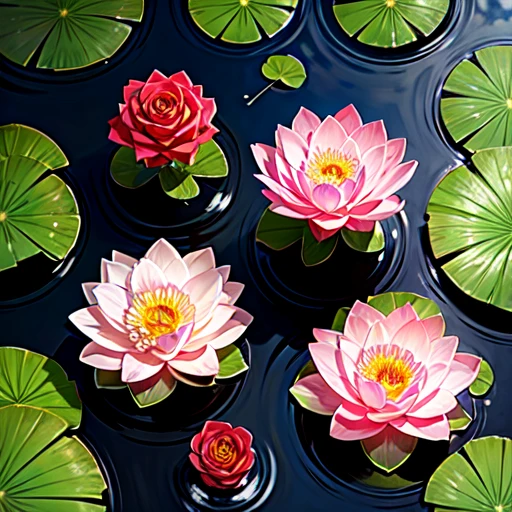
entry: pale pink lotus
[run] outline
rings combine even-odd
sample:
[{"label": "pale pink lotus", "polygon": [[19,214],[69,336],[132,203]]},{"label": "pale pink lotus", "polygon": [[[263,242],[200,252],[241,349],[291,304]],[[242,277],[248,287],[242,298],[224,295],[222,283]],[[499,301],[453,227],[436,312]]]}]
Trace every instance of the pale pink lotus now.
[{"label": "pale pink lotus", "polygon": [[444,321],[441,314],[421,321],[411,305],[407,304],[393,311],[387,317],[369,305],[357,301],[348,316],[343,333],[315,328],[314,334],[318,342],[309,345],[311,355],[318,372],[300,379],[291,390],[304,406],[319,414],[332,415],[331,436],[344,441],[361,440],[375,436],[389,426],[404,434],[430,440],[445,440],[449,438],[450,430],[447,414],[457,406],[456,396],[470,386],[478,375],[481,359],[473,355],[456,352],[459,342],[456,336],[444,336]]},{"label": "pale pink lotus", "polygon": [[91,306],[73,313],[69,318],[92,342],[87,345],[80,356],[81,361],[102,370],[121,371],[121,380],[139,390],[165,376],[168,385],[173,385],[175,379],[196,385],[203,382],[211,383],[219,371],[219,362],[216,351],[233,343],[242,335],[252,320],[252,315],[233,305],[245,287],[240,283],[228,281],[230,266],[216,268],[213,250],[209,248],[190,253],[182,258],[176,249],[163,238],[154,244],[140,261],[114,250],[113,261],[103,260],[101,270],[102,283],[84,283],[84,291]]},{"label": "pale pink lotus", "polygon": [[384,220],[400,211],[405,204],[395,193],[410,181],[418,165],[416,161],[402,163],[406,149],[406,139],[388,139],[383,120],[364,125],[355,107],[351,105],[321,121],[317,115],[302,107],[292,124],[292,129],[279,125],[276,134],[276,148],[263,144],[252,145],[252,150],[258,165],[263,174],[255,176],[269,188],[262,192],[272,203],[269,209],[279,215],[308,221],[310,229],[318,241],[322,241],[334,235],[343,227],[355,231],[372,232],[376,221]]}]

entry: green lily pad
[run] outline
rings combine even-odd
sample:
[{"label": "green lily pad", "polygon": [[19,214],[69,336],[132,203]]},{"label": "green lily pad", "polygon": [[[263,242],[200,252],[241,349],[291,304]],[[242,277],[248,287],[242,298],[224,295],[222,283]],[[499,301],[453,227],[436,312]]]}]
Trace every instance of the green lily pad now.
[{"label": "green lily pad", "polygon": [[112,390],[123,389],[128,385],[121,380],[121,370],[115,371],[110,371],[98,369],[95,369],[94,373],[94,377],[95,383],[97,388],[102,389],[108,389]]},{"label": "green lily pad", "polygon": [[332,325],[331,329],[338,332],[343,332],[344,328],[350,309],[349,307],[343,307],[338,310]]},{"label": "green lily pad", "polygon": [[341,234],[346,244],[351,248],[357,251],[366,253],[373,252],[379,252],[383,250],[385,246],[385,239],[383,230],[380,223],[376,222],[373,230],[369,232],[353,231],[345,228],[341,230]]},{"label": "green lily pad", "polygon": [[[307,376],[318,373],[318,371],[312,360],[309,360],[299,372],[294,382],[295,383],[301,379]],[[292,393],[293,395],[293,390],[290,390]]]},{"label": "green lily pad", "polygon": [[443,90],[450,93],[450,97],[441,98],[441,113],[443,121],[448,131],[456,142],[462,142],[465,148],[471,151],[476,151],[482,149],[512,145],[512,46],[493,46],[474,52],[478,65],[466,59],[456,66],[446,81]]},{"label": "green lily pad", "polygon": [[494,373],[491,366],[486,360],[482,360],[481,363],[479,373],[476,379],[472,384],[469,389],[471,395],[476,397],[480,397],[486,395],[491,388],[494,382]]},{"label": "green lily pad", "polygon": [[273,55],[263,64],[262,69],[263,75],[270,80],[283,82],[287,86],[295,89],[300,88],[306,79],[307,75],[303,64],[296,58],[290,55]]},{"label": "green lily pad", "polygon": [[328,238],[328,239],[321,242],[318,242],[307,225],[304,229],[302,248],[302,260],[306,267],[315,266],[324,262],[331,257],[336,248],[339,238],[337,234]]},{"label": "green lily pad", "polygon": [[108,58],[115,54],[126,40],[132,30],[131,26],[121,20],[140,22],[143,15],[144,1],[139,0],[0,0],[0,53],[17,64],[26,66],[37,51],[41,51],[36,67],[60,70],[83,68]]},{"label": "green lily pad", "polygon": [[160,403],[173,393],[176,387],[177,383],[170,373],[165,371],[144,382],[130,383],[128,387],[137,405],[141,408],[145,408]]},{"label": "green lily pad", "polygon": [[111,163],[110,169],[112,177],[117,184],[127,188],[137,188],[145,184],[160,172],[160,167],[147,168],[143,163],[136,162],[135,151],[131,148],[125,146],[121,146],[116,153]]},{"label": "green lily pad", "polygon": [[416,447],[418,440],[416,437],[403,434],[392,427],[388,426],[380,433],[370,438],[362,440],[361,444],[365,453],[374,465],[388,473],[392,472],[406,462]]},{"label": "green lily pad", "polygon": [[447,512],[452,510],[458,512],[509,512],[512,508],[512,440],[498,437],[487,437],[470,441],[464,447],[465,456],[461,453],[456,453],[447,458],[439,467],[432,476],[427,486],[425,497],[425,501],[434,505],[437,512]]},{"label": "green lily pad", "polygon": [[191,17],[199,28],[212,38],[218,38],[229,43],[240,44],[254,43],[261,40],[264,36],[271,38],[286,26],[293,16],[299,0],[189,0],[188,7]]},{"label": "green lily pad", "polygon": [[234,345],[230,345],[217,351],[217,355],[219,360],[220,369],[216,379],[225,379],[234,377],[248,370],[249,367],[245,361],[242,353],[240,349]]},{"label": "green lily pad", "polygon": [[165,166],[160,169],[159,176],[162,187],[166,194],[175,199],[184,200],[191,199],[198,196],[200,191],[199,187],[193,177],[188,173],[180,168],[178,168],[171,166]]},{"label": "green lily pad", "polygon": [[0,347],[0,407],[17,404],[36,407],[52,413],[59,417],[72,428],[78,427],[81,421],[82,405],[77,393],[74,382],[69,381],[63,369],[55,362],[42,355],[23,349],[7,347]]},{"label": "green lily pad", "polygon": [[274,250],[282,250],[290,246],[296,242],[302,239],[305,226],[307,225],[305,221],[291,218],[276,214],[266,209],[259,222],[256,232],[256,237],[257,241],[262,243]]},{"label": "green lily pad", "polygon": [[353,2],[337,4],[333,7],[335,16],[342,29],[351,37],[356,36],[361,43],[383,48],[393,48],[403,46],[418,40],[418,34],[426,37],[432,34],[439,26],[447,15],[450,4],[449,0],[392,0],[361,0]]},{"label": "green lily pad", "polygon": [[469,415],[459,403],[457,403],[457,406],[451,411],[447,415],[451,431],[457,431],[464,430],[471,424],[472,420],[471,416]]},{"label": "green lily pad", "polygon": [[389,292],[368,298],[368,304],[382,313],[387,316],[393,311],[409,303],[410,303],[420,318],[423,319],[429,318],[441,314],[440,308],[434,301],[413,293],[401,292]]},{"label": "green lily pad", "polygon": [[430,241],[435,258],[452,257],[441,266],[450,279],[464,292],[471,297],[508,311],[512,311],[512,267],[509,262],[512,249],[512,185],[509,172],[512,167],[512,148],[495,148],[481,151],[473,156],[473,163],[478,172],[472,172],[464,166],[458,168],[451,172],[438,184],[431,197],[427,211],[430,217],[428,223]]},{"label": "green lily pad", "polygon": [[0,511],[5,512],[23,511],[40,512],[99,512],[106,511],[106,507],[102,504],[102,492],[106,489],[106,485],[96,461],[86,447],[75,437],[67,437],[63,435],[68,425],[64,420],[47,411],[26,406],[7,406],[0,409]]},{"label": "green lily pad", "polygon": [[58,146],[45,135],[31,128],[15,124],[0,127],[0,271],[17,266],[17,262],[42,252],[52,260],[63,260],[75,245],[80,227],[80,218],[75,198],[71,190],[62,179],[53,174],[47,175],[47,171],[61,168],[68,165],[68,161]]}]

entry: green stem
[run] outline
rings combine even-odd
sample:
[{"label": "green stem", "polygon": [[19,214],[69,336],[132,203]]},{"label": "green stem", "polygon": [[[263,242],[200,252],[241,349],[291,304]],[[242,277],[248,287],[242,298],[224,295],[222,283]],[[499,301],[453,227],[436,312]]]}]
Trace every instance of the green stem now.
[{"label": "green stem", "polygon": [[278,81],[276,80],[272,82],[261,91],[253,98],[248,102],[247,101],[247,106],[250,106],[260,97],[268,90]]}]

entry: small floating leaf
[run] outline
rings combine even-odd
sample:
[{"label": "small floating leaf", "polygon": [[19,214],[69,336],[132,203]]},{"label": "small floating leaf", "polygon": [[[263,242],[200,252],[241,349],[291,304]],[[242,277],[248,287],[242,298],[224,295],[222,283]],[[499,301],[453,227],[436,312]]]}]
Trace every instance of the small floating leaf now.
[{"label": "small floating leaf", "polygon": [[216,142],[212,140],[200,145],[193,165],[182,165],[182,169],[194,176],[218,178],[219,177],[224,177],[228,175],[228,164],[225,156],[222,150]]},{"label": "small floating leaf", "polygon": [[368,232],[354,231],[344,228],[341,232],[343,239],[348,246],[353,249],[360,252],[378,252],[383,250],[385,246],[384,232],[380,223],[376,222],[373,231]]},{"label": "small floating leaf", "polygon": [[473,172],[463,166],[452,171],[438,184],[431,197],[427,210],[429,217],[428,225],[430,240],[435,258],[451,258],[441,266],[450,279],[464,292],[471,297],[505,310],[512,311],[512,267],[510,263],[510,255],[512,251],[512,183],[510,179],[510,169],[512,169],[512,147],[482,150],[473,156],[473,163],[478,172]]},{"label": "small floating leaf", "polygon": [[188,0],[188,7],[191,17],[201,30],[212,38],[218,38],[229,43],[240,44],[255,43],[264,37],[272,37],[286,26],[293,16],[299,0]]},{"label": "small floating leaf", "polygon": [[120,20],[140,22],[143,16],[144,0],[0,0],[0,53],[17,64],[26,66],[37,52],[41,50],[37,63],[37,67],[57,70],[83,68],[110,57],[118,50],[128,37],[133,28]]},{"label": "small floating leaf", "polygon": [[335,4],[333,8],[336,19],[344,31],[351,37],[358,34],[357,39],[361,42],[373,46],[385,48],[393,48],[405,45],[418,40],[418,33],[425,37],[430,35],[440,25],[447,14],[450,6],[450,0],[393,0],[361,0],[352,2]]},{"label": "small floating leaf", "polygon": [[489,148],[512,145],[512,46],[492,46],[474,52],[478,65],[467,59],[458,64],[447,79],[443,90],[450,93],[450,97],[441,98],[441,113],[443,121],[448,131],[456,142],[463,142],[466,149],[473,151]]},{"label": "small floating leaf", "polygon": [[262,66],[262,72],[264,76],[270,80],[277,81],[282,81],[287,86],[296,89],[301,87],[307,77],[305,69],[302,63],[296,58],[290,55],[275,55],[270,57]]},{"label": "small floating leaf", "polygon": [[281,250],[287,248],[297,241],[302,239],[306,223],[302,220],[294,219],[276,214],[267,209],[262,216],[259,222],[256,233],[257,241],[263,243],[272,249],[277,250]]},{"label": "small floating leaf", "polygon": [[339,238],[337,234],[321,242],[318,242],[307,225],[304,229],[302,248],[302,260],[306,266],[314,266],[322,263],[329,259],[336,248]]},{"label": "small floating leaf", "polygon": [[480,368],[479,373],[476,380],[472,384],[469,389],[471,395],[476,397],[480,397],[488,393],[494,382],[494,374],[491,366],[486,360],[482,360]]}]

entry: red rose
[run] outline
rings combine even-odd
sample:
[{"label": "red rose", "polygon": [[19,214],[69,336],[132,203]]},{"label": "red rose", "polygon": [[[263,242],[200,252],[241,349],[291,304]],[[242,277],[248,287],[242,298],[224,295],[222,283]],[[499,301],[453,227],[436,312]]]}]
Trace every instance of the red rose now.
[{"label": "red rose", "polygon": [[233,428],[229,423],[214,421],[206,421],[202,431],[193,438],[191,444],[192,452],[189,456],[191,462],[198,471],[204,483],[209,486],[224,489],[232,489],[240,486],[244,478],[250,471],[254,463],[254,453],[251,447],[253,438],[250,432],[242,427]]},{"label": "red rose", "polygon": [[214,99],[202,97],[202,86],[194,86],[184,70],[168,77],[155,70],[146,83],[140,81],[130,80],[129,85],[124,88],[124,98],[126,105],[120,105],[120,115],[108,122],[111,127],[109,139],[117,143],[134,149],[137,161],[144,160],[146,167],[157,167],[175,160],[188,164],[193,164],[199,145],[209,141],[218,130],[210,123],[216,112],[216,105]]}]

